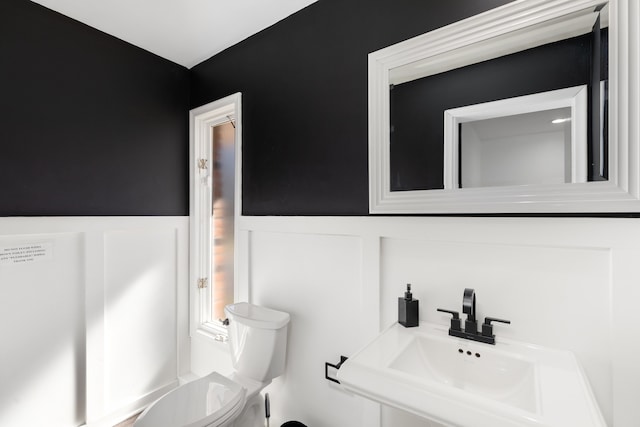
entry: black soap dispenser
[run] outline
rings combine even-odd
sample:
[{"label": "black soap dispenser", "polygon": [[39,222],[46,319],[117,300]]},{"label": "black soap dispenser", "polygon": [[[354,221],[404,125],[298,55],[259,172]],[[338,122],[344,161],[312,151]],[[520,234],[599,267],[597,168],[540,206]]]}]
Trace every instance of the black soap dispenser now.
[{"label": "black soap dispenser", "polygon": [[413,299],[411,291],[411,285],[407,283],[407,289],[403,297],[398,297],[398,322],[405,327],[417,327],[419,320],[418,316],[419,302],[417,299]]}]

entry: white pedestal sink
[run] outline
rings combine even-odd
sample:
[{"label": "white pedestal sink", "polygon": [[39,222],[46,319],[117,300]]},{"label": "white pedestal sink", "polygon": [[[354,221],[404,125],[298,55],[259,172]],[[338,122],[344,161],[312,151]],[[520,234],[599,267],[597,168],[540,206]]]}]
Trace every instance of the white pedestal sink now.
[{"label": "white pedestal sink", "polygon": [[546,426],[553,427],[606,427],[587,380],[577,360],[571,352],[545,348],[502,338],[494,345],[485,344],[448,336],[448,327],[421,322],[419,327],[406,328],[396,323],[383,332],[372,342],[345,362],[338,372],[338,379],[345,388],[357,394],[449,426],[476,427]]}]

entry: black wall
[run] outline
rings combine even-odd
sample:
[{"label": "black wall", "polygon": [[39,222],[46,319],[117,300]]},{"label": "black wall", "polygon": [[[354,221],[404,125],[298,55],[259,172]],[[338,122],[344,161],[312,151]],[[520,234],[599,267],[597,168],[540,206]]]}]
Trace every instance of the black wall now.
[{"label": "black wall", "polygon": [[367,130],[367,56],[370,52],[506,3],[509,0],[457,0],[441,1],[409,0],[321,0],[289,18],[194,67],[191,74],[191,108],[239,91],[243,94],[243,214],[248,215],[366,215],[368,211]]},{"label": "black wall", "polygon": [[451,0],[444,2],[417,0],[322,0],[193,68],[191,71],[26,0],[0,0],[0,216],[61,215],[188,215],[188,110],[241,90],[243,94],[243,213],[247,215],[364,215],[368,214],[367,143],[367,53],[509,2],[510,0]]},{"label": "black wall", "polygon": [[59,215],[188,215],[188,114],[189,70],[26,0],[0,0],[0,216]]}]

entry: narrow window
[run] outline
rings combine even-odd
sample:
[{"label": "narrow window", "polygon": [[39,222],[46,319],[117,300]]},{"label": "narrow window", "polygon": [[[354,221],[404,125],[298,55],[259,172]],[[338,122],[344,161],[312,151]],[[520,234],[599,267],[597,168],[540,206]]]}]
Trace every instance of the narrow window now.
[{"label": "narrow window", "polygon": [[225,341],[226,333],[224,307],[238,299],[238,295],[246,295],[246,292],[238,292],[235,249],[237,245],[237,217],[240,211],[240,145],[241,141],[240,122],[240,94],[236,94],[192,110],[190,114],[191,157],[190,220],[190,263],[191,335],[197,332],[221,341]]},{"label": "narrow window", "polygon": [[212,290],[211,295],[212,321],[225,319],[224,309],[226,305],[234,302],[234,221],[235,145],[235,124],[230,121],[213,127],[212,138],[212,156],[211,160],[212,168],[212,245],[213,253],[211,262],[213,267],[212,276]]}]

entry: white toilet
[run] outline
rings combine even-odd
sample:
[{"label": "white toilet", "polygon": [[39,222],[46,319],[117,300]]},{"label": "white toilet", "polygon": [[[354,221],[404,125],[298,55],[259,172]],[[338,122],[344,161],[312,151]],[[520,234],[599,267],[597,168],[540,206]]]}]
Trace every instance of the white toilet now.
[{"label": "white toilet", "polygon": [[185,384],[171,391],[150,405],[136,420],[133,427],[263,427],[265,418],[264,399],[259,392],[273,380],[284,372],[287,337],[287,328],[290,316],[286,313],[246,303],[238,303],[225,306],[225,313],[229,320],[229,341],[234,371],[228,378],[215,372],[206,376]]}]

